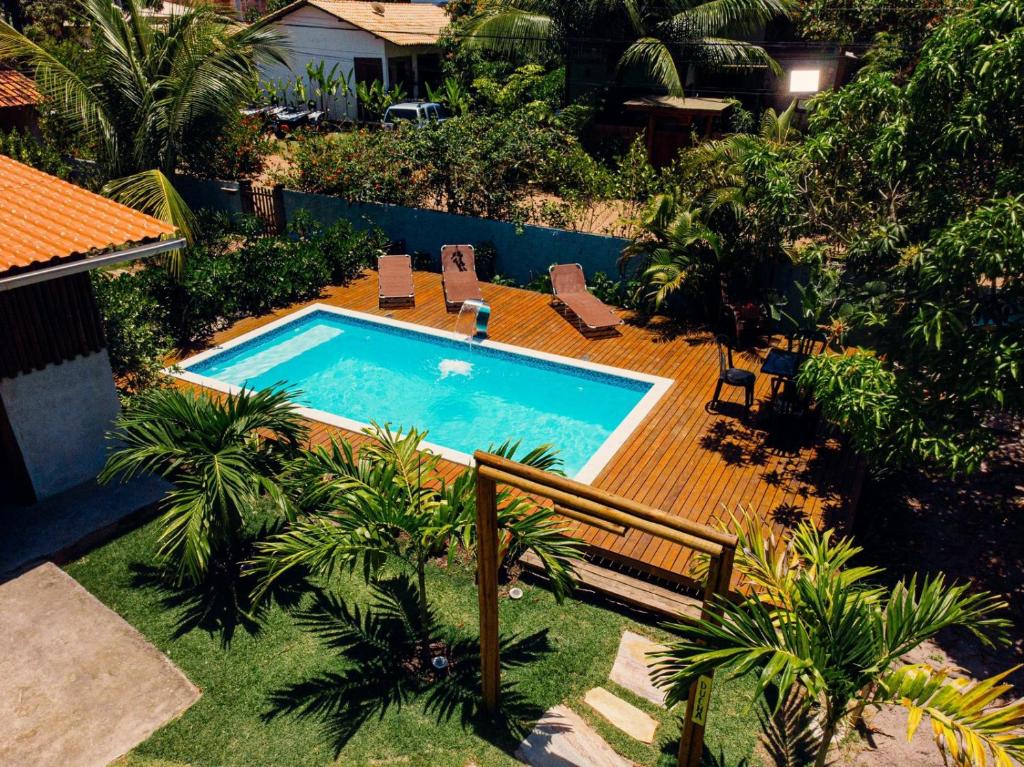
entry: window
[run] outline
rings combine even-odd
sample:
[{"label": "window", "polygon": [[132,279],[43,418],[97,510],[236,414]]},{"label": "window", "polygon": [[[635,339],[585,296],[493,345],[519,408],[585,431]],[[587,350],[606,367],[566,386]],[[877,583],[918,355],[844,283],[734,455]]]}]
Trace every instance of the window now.
[{"label": "window", "polygon": [[820,90],[820,69],[795,69],[790,71],[789,93],[813,93]]}]

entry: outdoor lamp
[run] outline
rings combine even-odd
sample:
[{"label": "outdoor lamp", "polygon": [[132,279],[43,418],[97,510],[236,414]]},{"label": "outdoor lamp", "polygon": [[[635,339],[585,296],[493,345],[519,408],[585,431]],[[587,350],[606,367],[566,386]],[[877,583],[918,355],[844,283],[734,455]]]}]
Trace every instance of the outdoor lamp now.
[{"label": "outdoor lamp", "polygon": [[819,90],[820,77],[821,69],[795,69],[790,71],[789,93],[813,93]]}]

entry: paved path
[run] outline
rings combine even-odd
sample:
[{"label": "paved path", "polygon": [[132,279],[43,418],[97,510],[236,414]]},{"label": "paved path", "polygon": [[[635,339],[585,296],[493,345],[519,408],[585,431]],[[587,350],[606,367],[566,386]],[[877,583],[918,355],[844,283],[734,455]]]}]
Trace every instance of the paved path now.
[{"label": "paved path", "polygon": [[0,585],[0,765],[43,767],[102,767],[132,749],[164,724],[179,715],[197,700],[201,692],[161,653],[138,632],[52,563],[46,563]]}]

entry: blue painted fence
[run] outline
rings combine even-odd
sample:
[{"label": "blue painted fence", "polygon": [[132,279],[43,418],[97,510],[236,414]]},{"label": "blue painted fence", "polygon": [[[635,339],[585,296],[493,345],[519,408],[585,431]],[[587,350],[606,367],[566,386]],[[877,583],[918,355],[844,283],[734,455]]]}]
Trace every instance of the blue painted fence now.
[{"label": "blue painted fence", "polygon": [[[286,215],[290,217],[298,210],[304,210],[327,225],[343,218],[360,228],[379,228],[393,241],[404,241],[407,252],[432,254],[437,260],[443,244],[492,242],[497,250],[495,272],[525,284],[538,275],[545,274],[551,263],[579,262],[589,276],[601,270],[611,276],[617,275],[617,260],[627,240],[619,238],[530,225],[522,226],[500,221],[400,206],[367,203],[353,204],[337,197],[285,190],[284,197]],[[206,208],[237,213],[241,210],[238,183],[178,177],[176,186],[193,209]]]}]

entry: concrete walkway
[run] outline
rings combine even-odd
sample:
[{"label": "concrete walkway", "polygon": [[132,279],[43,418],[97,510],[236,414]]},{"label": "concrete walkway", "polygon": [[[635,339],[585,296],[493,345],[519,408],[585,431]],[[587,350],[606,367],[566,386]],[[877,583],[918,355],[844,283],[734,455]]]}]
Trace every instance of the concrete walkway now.
[{"label": "concrete walkway", "polygon": [[161,653],[138,632],[52,563],[46,563],[0,585],[0,764],[39,767],[103,767],[132,749],[164,724],[181,714],[199,698],[201,692]]},{"label": "concrete walkway", "polygon": [[0,581],[42,561],[53,559],[62,562],[79,554],[90,546],[115,534],[118,524],[131,520],[139,511],[156,503],[168,489],[168,484],[158,478],[142,477],[123,484],[116,482],[103,486],[89,482],[33,505],[10,505],[0,498]]}]

